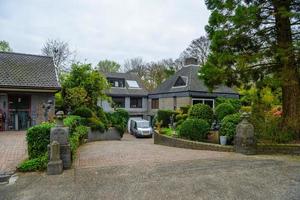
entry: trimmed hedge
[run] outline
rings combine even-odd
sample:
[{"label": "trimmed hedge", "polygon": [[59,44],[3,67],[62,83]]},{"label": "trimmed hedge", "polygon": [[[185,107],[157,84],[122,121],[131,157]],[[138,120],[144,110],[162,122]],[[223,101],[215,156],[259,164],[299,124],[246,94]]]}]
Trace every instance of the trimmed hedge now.
[{"label": "trimmed hedge", "polygon": [[227,136],[229,140],[232,140],[234,137],[236,133],[236,127],[241,120],[240,114],[238,113],[234,114],[232,114],[225,117],[224,118],[221,123],[220,134],[220,135]]},{"label": "trimmed hedge", "polygon": [[203,104],[196,104],[191,107],[188,114],[189,118],[200,119],[202,119],[208,122],[210,126],[211,122],[212,124],[213,118],[213,111],[211,107],[207,105]]},{"label": "trimmed hedge", "polygon": [[179,136],[183,138],[189,139],[191,140],[200,141],[207,138],[208,133],[210,129],[210,126],[207,121],[206,121],[202,119],[188,119],[182,123],[179,129]]},{"label": "trimmed hedge", "polygon": [[223,103],[227,103],[233,106],[235,112],[239,112],[240,109],[242,105],[242,103],[240,99],[230,98],[218,97],[216,100],[216,106],[217,106]]},{"label": "trimmed hedge", "polygon": [[227,103],[222,103],[218,105],[215,110],[216,118],[217,116],[218,121],[222,121],[223,118],[228,115],[233,114],[235,113],[235,109],[234,108],[231,104]]},{"label": "trimmed hedge", "polygon": [[28,151],[29,159],[32,159],[40,157],[44,155],[47,151],[47,146],[50,142],[50,131],[53,126],[54,128],[54,124],[52,123],[42,123],[42,124],[29,128],[26,135],[26,138],[28,146]]},{"label": "trimmed hedge", "polygon": [[171,117],[175,114],[175,112],[171,110],[158,110],[157,115],[157,120],[158,122],[162,122],[161,128],[162,127],[168,127],[171,121]]}]

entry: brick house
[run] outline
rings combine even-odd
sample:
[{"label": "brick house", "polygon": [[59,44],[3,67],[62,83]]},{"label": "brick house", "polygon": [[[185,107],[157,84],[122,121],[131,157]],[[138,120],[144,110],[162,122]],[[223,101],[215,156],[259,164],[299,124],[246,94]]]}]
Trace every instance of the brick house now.
[{"label": "brick house", "polygon": [[[48,102],[50,100],[54,103],[54,94],[61,89],[58,82],[52,57],[16,53],[0,52],[0,130],[24,130],[31,126],[41,123],[44,119],[44,113],[43,104]],[[54,104],[49,112],[49,118],[54,117]]]},{"label": "brick house", "polygon": [[172,76],[166,80],[152,92],[150,92],[148,96],[149,112],[150,115],[154,115],[158,109],[167,109],[174,110],[183,106],[189,105],[193,105],[199,103],[207,104],[213,108],[215,107],[215,99],[219,97],[234,98],[239,98],[239,94],[231,88],[223,85],[217,86],[211,93],[205,85],[203,81],[198,78],[199,72],[199,66],[196,59],[192,58],[185,59],[185,66],[177,72]]}]

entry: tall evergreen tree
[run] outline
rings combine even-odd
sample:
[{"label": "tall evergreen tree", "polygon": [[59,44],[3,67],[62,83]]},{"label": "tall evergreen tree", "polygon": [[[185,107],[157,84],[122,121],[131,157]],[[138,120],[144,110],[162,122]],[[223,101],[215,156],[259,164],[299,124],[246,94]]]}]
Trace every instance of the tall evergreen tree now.
[{"label": "tall evergreen tree", "polygon": [[211,86],[226,82],[227,85],[236,85],[250,83],[255,83],[258,85],[264,82],[266,77],[271,77],[278,78],[281,82],[283,106],[283,126],[290,128],[300,135],[300,48],[300,0],[206,0],[206,4],[211,13],[209,20],[209,25],[205,28],[211,41],[211,53],[205,65],[201,70],[200,76],[204,79],[207,85]]}]

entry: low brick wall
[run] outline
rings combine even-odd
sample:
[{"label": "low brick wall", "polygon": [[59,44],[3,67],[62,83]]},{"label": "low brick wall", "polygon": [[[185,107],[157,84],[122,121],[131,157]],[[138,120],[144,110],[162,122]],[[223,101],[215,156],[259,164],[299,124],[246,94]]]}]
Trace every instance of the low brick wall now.
[{"label": "low brick wall", "polygon": [[217,144],[208,143],[200,142],[193,141],[176,138],[171,137],[160,134],[155,131],[154,134],[154,144],[164,145],[167,146],[174,147],[191,149],[200,150],[220,151],[223,152],[233,152],[233,150],[234,150],[232,146],[225,146]]},{"label": "low brick wall", "polygon": [[296,144],[258,144],[257,147],[257,154],[283,154],[296,155],[300,155],[300,145]]},{"label": "low brick wall", "polygon": [[[209,143],[186,140],[178,138],[175,138],[160,134],[155,131],[154,136],[154,144],[156,144],[168,146],[172,147],[183,148],[199,150],[222,151],[223,152],[234,152],[234,150],[233,146],[224,146],[222,145]],[[298,144],[258,144],[257,147],[257,154],[263,155],[277,154],[281,154],[296,155],[300,156],[300,145]]]}]

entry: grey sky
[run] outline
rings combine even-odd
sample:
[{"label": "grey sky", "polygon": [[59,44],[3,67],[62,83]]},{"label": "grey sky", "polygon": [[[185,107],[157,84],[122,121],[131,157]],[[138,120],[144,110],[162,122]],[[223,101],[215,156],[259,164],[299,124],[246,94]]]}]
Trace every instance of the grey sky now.
[{"label": "grey sky", "polygon": [[0,0],[0,40],[4,40],[8,41],[15,52],[40,54],[43,43],[48,39],[57,38],[68,42],[72,50],[76,50],[78,59],[82,61],[85,59],[89,62],[96,63],[102,59],[110,59],[118,61],[122,64],[125,59],[136,57],[142,57],[148,61],[166,58],[177,58],[182,51],[187,47],[191,40],[205,34],[204,27],[207,23],[209,15],[203,0]]}]

